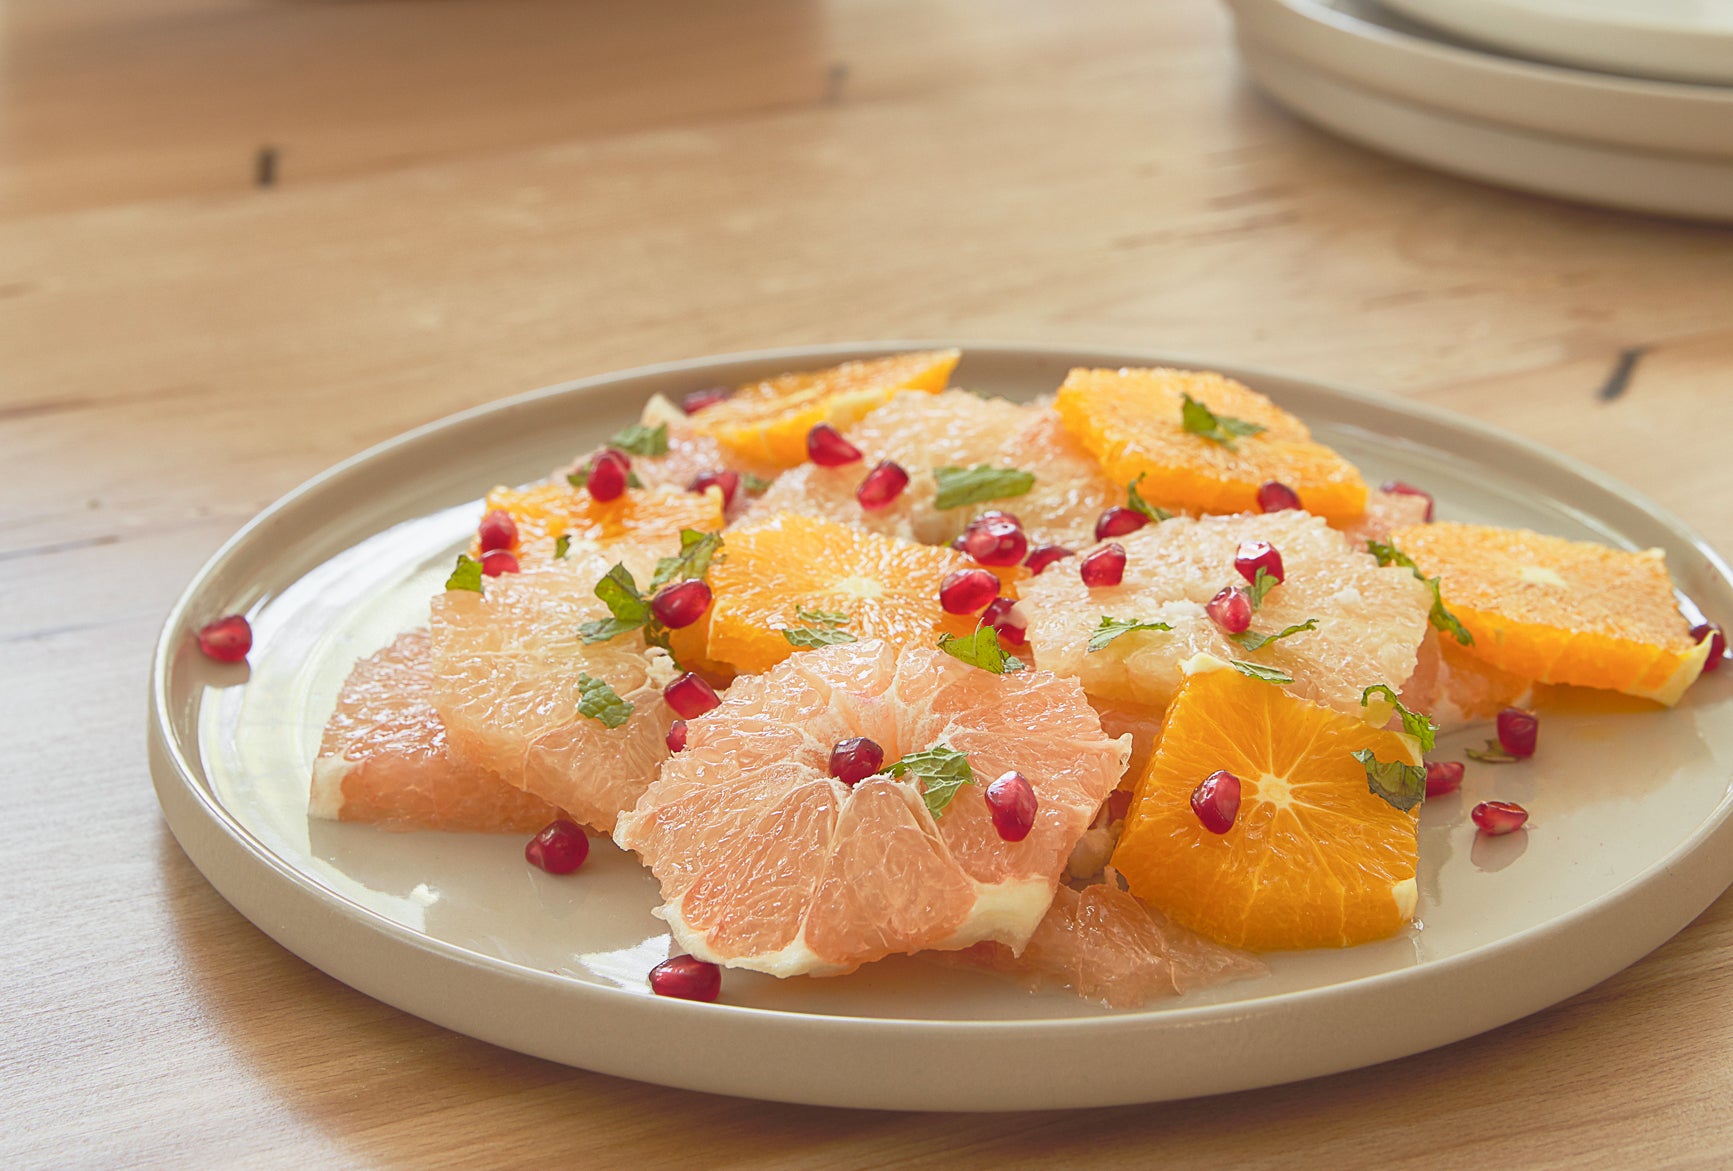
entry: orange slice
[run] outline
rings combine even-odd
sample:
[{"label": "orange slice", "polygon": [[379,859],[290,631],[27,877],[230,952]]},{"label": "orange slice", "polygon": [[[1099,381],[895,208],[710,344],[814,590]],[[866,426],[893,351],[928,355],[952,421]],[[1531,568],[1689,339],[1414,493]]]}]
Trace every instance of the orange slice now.
[{"label": "orange slice", "polygon": [[739,387],[729,398],[694,415],[693,426],[716,439],[723,449],[744,459],[782,468],[792,467],[806,460],[806,435],[813,426],[824,421],[843,429],[902,391],[936,392],[944,388],[961,354],[955,349],[901,354],[875,359],[847,362],[824,370],[790,373]]},{"label": "orange slice", "polygon": [[1451,523],[1404,527],[1391,533],[1391,541],[1427,575],[1439,577],[1442,600],[1475,639],[1467,650],[1499,669],[1529,679],[1621,691],[1672,705],[1703,670],[1709,644],[1695,642],[1678,607],[1662,551],[1631,552],[1519,530]]},{"label": "orange slice", "polygon": [[[1111,370],[1073,369],[1058,391],[1055,406],[1068,429],[1101,464],[1110,479],[1122,484],[1146,475],[1141,490],[1146,499],[1173,509],[1213,513],[1256,511],[1257,490],[1265,481],[1280,481],[1296,491],[1306,509],[1341,525],[1351,522],[1365,510],[1368,489],[1359,472],[1333,450],[1313,441],[1305,424],[1242,384],[1214,373],[1155,368]],[[1186,430],[1182,423],[1184,394],[1216,413],[1265,428],[1261,433],[1233,438],[1232,447]]]},{"label": "orange slice", "polygon": [[715,533],[724,523],[721,492],[714,488],[700,494],[666,487],[632,488],[613,501],[599,502],[584,491],[565,484],[549,483],[521,489],[497,487],[488,494],[484,510],[502,509],[511,514],[519,530],[518,556],[525,563],[552,558],[556,539],[564,534],[576,542],[588,542],[605,546],[622,543],[671,551],[679,549],[679,535],[683,528]]},{"label": "orange slice", "polygon": [[[1278,688],[1222,667],[1192,673],[1168,713],[1159,748],[1139,782],[1113,862],[1134,894],[1183,925],[1228,945],[1261,951],[1354,945],[1391,935],[1411,918],[1416,904],[1417,816],[1397,809],[1370,791],[1364,766],[1351,753],[1369,748],[1380,762],[1421,763],[1417,742],[1297,698]],[[1243,801],[1233,827],[1220,836],[1207,830],[1189,805],[1191,792],[1210,774],[1225,769],[1241,779]]]}]

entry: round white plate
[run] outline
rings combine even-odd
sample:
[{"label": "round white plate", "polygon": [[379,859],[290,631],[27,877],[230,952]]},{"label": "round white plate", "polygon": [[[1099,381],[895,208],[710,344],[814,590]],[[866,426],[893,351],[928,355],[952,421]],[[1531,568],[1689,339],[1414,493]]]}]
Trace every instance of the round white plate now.
[{"label": "round white plate", "polygon": [[[612,1074],[715,1092],[820,1104],[965,1111],[1102,1105],[1245,1089],[1360,1066],[1456,1040],[1544,1007],[1602,980],[1679,931],[1733,880],[1733,670],[1711,677],[1672,712],[1580,696],[1543,716],[1542,751],[1533,763],[1500,769],[1471,765],[1463,793],[1429,804],[1423,813],[1419,925],[1390,940],[1357,949],[1273,955],[1269,976],[1117,1014],[1060,992],[1029,994],[994,976],[901,957],[828,981],[727,972],[720,1004],[696,1004],[650,996],[644,976],[670,949],[650,877],[603,841],[582,872],[559,879],[526,866],[518,838],[396,833],[306,819],[307,779],[323,724],[348,667],[427,615],[428,601],[471,531],[487,486],[530,480],[634,418],[645,398],[933,342],[780,351],[658,366],[542,390],[421,428],[333,468],[260,514],[202,569],[168,618],[153,664],[150,730],[153,777],[168,822],[193,862],[244,915],[299,956],[372,996],[447,1027],[524,1052]],[[1299,414],[1376,480],[1397,475],[1437,490],[1442,517],[1497,522],[1666,551],[1681,589],[1713,615],[1733,615],[1729,569],[1675,520],[1592,470],[1468,421],[1396,401],[1224,366]],[[1024,399],[1054,389],[1070,367],[1173,362],[1140,352],[968,345],[958,384]],[[250,668],[204,661],[188,632],[214,616],[246,611],[257,635]],[[1477,838],[1467,810],[1493,795],[1529,806],[1533,828],[1504,839]]]},{"label": "round white plate", "polygon": [[1733,3],[1728,0],[1381,0],[1390,7],[1429,24],[1494,47],[1539,58],[1640,77],[1733,84]]},{"label": "round white plate", "polygon": [[1627,151],[1646,157],[1678,156],[1733,165],[1733,89],[1630,79],[1507,58],[1446,41],[1366,0],[1228,0],[1240,33],[1343,83],[1440,115],[1479,122],[1524,135],[1562,138],[1583,145]]}]

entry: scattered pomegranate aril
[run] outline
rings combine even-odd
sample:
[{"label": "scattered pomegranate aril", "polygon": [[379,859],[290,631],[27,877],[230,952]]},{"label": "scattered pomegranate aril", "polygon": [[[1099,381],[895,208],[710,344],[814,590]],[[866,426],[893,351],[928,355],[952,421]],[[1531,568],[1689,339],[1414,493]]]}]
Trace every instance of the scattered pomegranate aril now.
[{"label": "scattered pomegranate aril", "polygon": [[681,718],[690,720],[720,706],[721,701],[712,687],[701,677],[691,672],[687,672],[668,684],[663,693],[665,701]]},{"label": "scattered pomegranate aril", "polygon": [[1005,521],[1020,528],[1024,527],[1018,515],[1003,510],[992,509],[982,513],[971,522],[971,526],[995,520]]},{"label": "scattered pomegranate aril", "polygon": [[704,580],[693,578],[666,585],[652,597],[650,604],[651,614],[668,629],[681,629],[698,621],[711,604],[713,591]]},{"label": "scattered pomegranate aril", "polygon": [[626,491],[630,470],[629,459],[620,452],[610,449],[593,458],[585,486],[591,497],[600,502],[608,502],[619,498]]},{"label": "scattered pomegranate aril", "polygon": [[1426,509],[1423,520],[1427,523],[1431,523],[1434,519],[1435,500],[1429,492],[1398,480],[1393,480],[1384,483],[1381,488],[1384,493],[1412,496],[1426,499]]},{"label": "scattered pomegranate aril", "polygon": [[1038,575],[1055,562],[1074,555],[1074,551],[1061,545],[1045,544],[1031,550],[1024,563],[1033,575]]},{"label": "scattered pomegranate aril", "polygon": [[1225,834],[1234,826],[1241,803],[1241,781],[1236,775],[1224,770],[1218,770],[1210,775],[1194,789],[1190,797],[1191,807],[1202,824],[1209,832],[1220,835]]},{"label": "scattered pomegranate aril", "polygon": [[518,527],[510,513],[502,509],[494,509],[485,514],[478,526],[478,546],[483,553],[499,550],[510,550],[516,546],[519,540]]},{"label": "scattered pomegranate aril", "polygon": [[722,386],[713,386],[690,392],[683,396],[681,403],[684,413],[689,416],[725,400],[732,394],[730,388]]},{"label": "scattered pomegranate aril", "polygon": [[1260,486],[1257,493],[1257,501],[1260,512],[1267,513],[1285,510],[1294,510],[1301,509],[1302,505],[1298,494],[1293,489],[1278,481],[1269,481]]},{"label": "scattered pomegranate aril", "polygon": [[252,633],[247,619],[240,615],[229,615],[203,626],[197,633],[197,642],[202,653],[213,660],[230,663],[244,661],[252,647]]},{"label": "scattered pomegranate aril", "polygon": [[1134,795],[1132,790],[1120,788],[1115,790],[1108,796],[1107,804],[1109,822],[1123,821],[1128,814],[1133,801]]},{"label": "scattered pomegranate aril", "polygon": [[1225,586],[1204,607],[1212,620],[1227,634],[1237,634],[1245,632],[1250,626],[1253,612],[1249,596],[1244,589],[1236,586]]},{"label": "scattered pomegranate aril", "polygon": [[982,565],[1009,566],[1020,564],[1027,553],[1028,540],[1021,528],[1011,521],[1002,519],[993,519],[972,524],[963,536],[963,551]]},{"label": "scattered pomegranate aril", "polygon": [[582,828],[572,821],[561,818],[552,822],[541,830],[526,844],[524,852],[527,861],[548,873],[560,875],[571,873],[583,864],[589,853],[589,841]]},{"label": "scattered pomegranate aril", "polygon": [[1507,707],[1499,712],[1496,720],[1497,738],[1502,748],[1512,756],[1529,758],[1535,753],[1538,730],[1538,718],[1534,713],[1514,707]]},{"label": "scattered pomegranate aril", "polygon": [[1528,814],[1525,808],[1518,804],[1500,801],[1490,801],[1477,804],[1471,812],[1472,819],[1481,832],[1491,836],[1504,835],[1523,828],[1528,820]]},{"label": "scattered pomegranate aril", "polygon": [[671,753],[677,753],[683,751],[686,745],[688,727],[686,721],[682,719],[677,719],[671,725],[665,737],[665,743]]},{"label": "scattered pomegranate aril", "polygon": [[1427,798],[1443,796],[1456,791],[1460,788],[1464,778],[1465,766],[1461,761],[1442,761],[1426,763],[1425,794]]},{"label": "scattered pomegranate aril", "polygon": [[731,506],[740,486],[740,477],[738,473],[730,470],[718,470],[700,474],[692,480],[688,487],[688,491],[701,494],[713,486],[718,488],[721,492],[725,509]]},{"label": "scattered pomegranate aril", "polygon": [[1233,566],[1246,581],[1255,583],[1260,568],[1279,584],[1286,578],[1281,553],[1267,542],[1259,540],[1241,542]]},{"label": "scattered pomegranate aril", "polygon": [[1028,640],[1025,625],[1018,620],[1013,612],[1015,603],[1011,599],[1000,597],[992,601],[982,613],[982,623],[996,629],[1002,644],[1021,647],[1027,645]]},{"label": "scattered pomegranate aril", "polygon": [[909,482],[909,475],[900,465],[890,460],[883,460],[870,471],[856,489],[856,498],[862,508],[870,510],[886,507],[902,494]]},{"label": "scattered pomegranate aril", "polygon": [[1149,518],[1142,513],[1124,506],[1115,505],[1104,510],[1099,516],[1094,529],[1094,537],[1098,540],[1125,535],[1140,529],[1148,524]]},{"label": "scattered pomegranate aril", "polygon": [[650,988],[656,995],[705,1002],[716,1001],[721,988],[721,970],[718,965],[697,959],[689,955],[681,955],[666,960],[652,968],[649,974]]},{"label": "scattered pomegranate aril", "polygon": [[839,467],[862,460],[862,451],[846,439],[835,427],[828,423],[820,423],[810,429],[806,438],[806,445],[809,458],[815,464],[826,467]]},{"label": "scattered pomegranate aril", "polygon": [[834,745],[828,760],[828,773],[851,788],[860,782],[880,772],[884,761],[884,751],[876,741],[863,737],[850,737],[839,741]]},{"label": "scattered pomegranate aril", "polygon": [[1086,587],[1095,588],[1118,586],[1123,580],[1127,559],[1126,550],[1118,542],[1112,542],[1084,556],[1079,567],[1080,576]]},{"label": "scattered pomegranate aril", "polygon": [[1719,668],[1727,652],[1727,640],[1722,628],[1715,624],[1704,622],[1693,627],[1689,633],[1697,643],[1702,643],[1706,638],[1710,644],[1709,653],[1703,667],[1703,673],[1712,672]]},{"label": "scattered pomegranate aril", "polygon": [[988,605],[998,595],[1000,585],[999,579],[986,569],[970,568],[952,572],[942,580],[939,592],[942,609],[947,613],[960,615],[973,613]]},{"label": "scattered pomegranate aril", "polygon": [[503,550],[495,550],[484,555],[480,561],[482,573],[490,577],[497,577],[503,574],[515,574],[520,572],[521,566],[516,554]]},{"label": "scattered pomegranate aril", "polygon": [[1038,800],[1030,782],[1015,770],[1004,773],[986,787],[985,796],[994,827],[1001,839],[1010,842],[1020,842],[1028,836],[1032,829],[1038,809]]}]

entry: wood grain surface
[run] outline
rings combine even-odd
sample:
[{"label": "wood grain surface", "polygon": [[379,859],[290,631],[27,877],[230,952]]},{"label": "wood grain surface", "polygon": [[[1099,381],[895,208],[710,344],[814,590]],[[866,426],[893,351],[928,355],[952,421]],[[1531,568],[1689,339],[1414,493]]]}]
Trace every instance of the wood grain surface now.
[{"label": "wood grain surface", "polygon": [[1308,1083],[1190,1103],[1014,1116],[899,1115],[765,1105],[648,1087],[528,1059],[444,1031],[364,998],[284,952],[231,910],[188,863],[161,821],[145,766],[143,721],[148,649],[170,601],[218,543],[284,490],[366,445],[454,410],[558,380],[656,360],[800,342],[915,336],[1096,343],[1195,353],[1414,397],[1493,421],[1622,476],[1733,551],[1733,233],[1573,207],[1448,179],[1343,144],[1295,122],[1249,89],[1234,63],[1225,15],[1207,0],[883,0],[603,3],[586,0],[3,0],[0,4],[0,626],[4,818],[0,820],[0,1163],[9,1166],[830,1166],[1646,1167],[1733,1165],[1733,897],[1627,972],[1555,1009],[1431,1054]]}]

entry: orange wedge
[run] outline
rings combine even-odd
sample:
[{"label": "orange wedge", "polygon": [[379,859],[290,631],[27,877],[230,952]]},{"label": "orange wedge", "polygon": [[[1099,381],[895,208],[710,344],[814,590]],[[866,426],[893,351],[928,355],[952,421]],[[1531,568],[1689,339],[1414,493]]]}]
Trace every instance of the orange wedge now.
[{"label": "orange wedge", "polygon": [[847,362],[824,370],[790,373],[738,387],[730,397],[692,417],[695,426],[737,457],[781,468],[792,467],[807,460],[806,437],[813,425],[826,422],[843,429],[902,391],[938,392],[944,388],[961,355],[955,349],[901,354],[875,359]]},{"label": "orange wedge", "polygon": [[[1191,674],[1167,714],[1158,750],[1139,781],[1113,861],[1133,893],[1182,925],[1228,945],[1260,951],[1350,946],[1392,935],[1412,917],[1416,901],[1417,816],[1397,809],[1369,790],[1365,766],[1351,753],[1369,748],[1378,761],[1421,764],[1417,742],[1298,698],[1279,688],[1222,667]],[[1189,804],[1192,790],[1218,769],[1240,777],[1243,798],[1236,821],[1223,835],[1207,830]]]},{"label": "orange wedge", "polygon": [[[1059,390],[1054,404],[1066,427],[1099,462],[1111,480],[1125,484],[1145,475],[1141,490],[1146,499],[1173,509],[1211,513],[1257,512],[1257,490],[1265,482],[1278,481],[1297,491],[1305,509],[1338,524],[1352,523],[1366,508],[1367,487],[1359,472],[1333,450],[1313,441],[1305,424],[1246,386],[1216,373],[1157,369],[1073,369]],[[1184,428],[1183,401],[1187,395],[1216,415],[1264,428],[1256,434],[1231,436],[1223,443]]]},{"label": "orange wedge", "polygon": [[713,488],[703,493],[656,487],[629,490],[613,501],[599,502],[582,489],[554,482],[521,489],[497,487],[488,494],[485,510],[502,509],[511,514],[519,529],[519,558],[527,560],[551,559],[555,540],[562,535],[601,545],[623,542],[670,551],[678,549],[681,529],[720,532],[724,523],[721,491]]},{"label": "orange wedge", "polygon": [[1519,530],[1441,522],[1397,529],[1390,540],[1428,576],[1439,576],[1442,600],[1475,639],[1466,649],[1501,670],[1533,680],[1615,690],[1673,705],[1703,670],[1709,644],[1695,642],[1678,608],[1663,553],[1657,548],[1636,553]]}]

